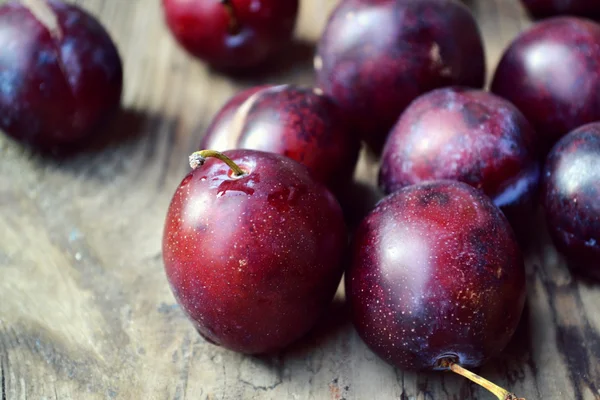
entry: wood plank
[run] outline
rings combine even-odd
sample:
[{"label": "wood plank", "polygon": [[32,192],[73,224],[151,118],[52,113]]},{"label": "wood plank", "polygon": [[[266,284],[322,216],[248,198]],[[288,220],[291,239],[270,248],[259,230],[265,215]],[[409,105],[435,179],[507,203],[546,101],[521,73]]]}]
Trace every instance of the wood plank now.
[{"label": "wood plank", "polygon": [[[403,372],[386,364],[369,351],[351,327],[341,291],[326,317],[309,336],[277,357],[245,357],[208,344],[198,336],[175,302],[164,277],[160,248],[163,219],[173,191],[187,170],[187,155],[196,148],[203,130],[226,99],[238,90],[259,83],[294,82],[312,84],[312,49],[336,0],[303,0],[297,36],[303,45],[295,46],[289,59],[270,73],[253,79],[230,79],[189,58],[174,42],[163,25],[159,1],[137,0],[78,0],[81,5],[99,17],[115,39],[125,62],[125,90],[122,114],[107,132],[106,144],[61,163],[40,157],[0,137],[0,386],[3,399],[333,399],[483,399],[492,397],[463,379],[448,374]],[[521,326],[509,348],[499,359],[481,369],[485,376],[531,400],[540,399],[600,399],[600,288],[573,278],[548,242],[543,227],[528,256],[528,307]],[[486,42],[490,77],[505,45],[529,23],[517,0],[471,0],[470,5],[479,18]],[[376,162],[363,155],[357,174],[358,180],[373,185],[377,171]]]}]

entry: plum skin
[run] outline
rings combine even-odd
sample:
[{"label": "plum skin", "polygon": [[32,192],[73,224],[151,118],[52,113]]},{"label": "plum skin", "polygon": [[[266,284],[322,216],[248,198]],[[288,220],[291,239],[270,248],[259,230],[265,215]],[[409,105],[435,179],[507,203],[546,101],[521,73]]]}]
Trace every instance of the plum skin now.
[{"label": "plum skin", "polygon": [[509,102],[488,92],[460,87],[449,87],[435,90],[419,97],[406,109],[391,132],[383,152],[379,180],[382,190],[388,194],[409,185],[431,180],[456,180],[464,182],[482,191],[492,199],[502,210],[514,226],[531,214],[537,201],[540,172],[536,142],[536,135],[532,127],[519,110]]},{"label": "plum skin", "polygon": [[187,175],[178,188],[169,207],[163,237],[163,255],[166,273],[175,297],[202,336],[211,342],[235,351],[251,354],[270,353],[283,348],[303,335],[311,328],[333,298],[343,272],[342,255],[347,246],[347,234],[339,204],[325,187],[310,177],[308,170],[299,163],[277,154],[249,150],[233,150],[224,153],[249,174],[237,179],[221,160],[211,159]]},{"label": "plum skin", "polygon": [[544,170],[543,191],[542,197],[549,231],[556,247],[567,259],[571,268],[575,271],[596,279],[600,279],[600,123],[593,123],[578,128],[561,139],[554,147],[548,156]]},{"label": "plum skin", "polygon": [[57,21],[57,30],[43,23],[24,5],[19,2],[11,1],[0,6],[0,129],[20,141],[48,151],[79,145],[97,133],[117,111],[121,99],[123,80],[122,63],[116,47],[107,32],[94,17],[75,5],[68,5],[56,0],[42,0]]},{"label": "plum skin", "polygon": [[[166,23],[175,38],[189,53],[215,67],[228,70],[237,70],[251,68],[261,64],[275,53],[283,49],[291,40],[295,26],[299,5],[299,0],[229,0],[234,16],[230,14],[220,0],[162,0]],[[237,28],[231,28],[232,18],[235,18]]]},{"label": "plum skin", "polygon": [[507,99],[520,109],[532,125],[544,143],[543,149],[547,152],[558,139],[568,132],[580,126],[600,119],[600,98],[596,95],[600,90],[600,76],[597,72],[600,61],[600,25],[588,20],[572,17],[556,17],[539,22],[518,36],[510,45],[503,55],[495,73],[491,87],[492,92]]},{"label": "plum skin", "polygon": [[232,149],[253,149],[281,154],[291,158],[307,166],[314,178],[336,191],[349,182],[353,175],[360,145],[359,141],[351,132],[337,106],[331,99],[312,89],[291,85],[269,86],[251,88],[241,92],[228,101],[214,118],[206,132],[199,148],[221,151]]},{"label": "plum skin", "polygon": [[583,17],[598,16],[600,15],[600,3],[596,1],[584,0],[520,0],[523,4],[534,17],[540,18],[559,15],[578,15]]},{"label": "plum skin", "polygon": [[344,0],[337,6],[330,18],[318,46],[315,61],[318,86],[339,103],[347,117],[363,138],[375,150],[380,151],[388,133],[405,107],[419,95],[439,87],[459,85],[481,88],[485,80],[485,56],[480,32],[475,19],[466,6],[453,0],[428,0],[424,1],[396,0],[381,0],[374,2],[366,2],[362,0]]},{"label": "plum skin", "polygon": [[464,183],[452,181],[437,181],[406,187],[384,198],[365,219],[357,231],[352,247],[352,263],[345,280],[353,322],[360,336],[373,351],[391,364],[406,370],[425,370],[438,369],[441,359],[447,358],[465,367],[478,367],[502,351],[515,331],[524,306],[525,296],[525,275],[523,258],[509,225],[502,213],[485,195]]}]

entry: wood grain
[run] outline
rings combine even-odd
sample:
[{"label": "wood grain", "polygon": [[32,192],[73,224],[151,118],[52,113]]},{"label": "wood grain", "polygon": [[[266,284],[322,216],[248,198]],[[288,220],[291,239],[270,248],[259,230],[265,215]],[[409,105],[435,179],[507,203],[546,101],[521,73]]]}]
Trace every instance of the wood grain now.
[{"label": "wood grain", "polygon": [[[309,336],[280,355],[260,358],[242,356],[208,344],[198,336],[175,303],[165,279],[160,250],[163,221],[171,195],[188,168],[186,164],[210,118],[235,91],[259,83],[312,83],[311,62],[314,46],[335,0],[303,0],[297,35],[299,43],[289,50],[285,60],[260,77],[231,79],[213,71],[183,53],[165,29],[158,0],[80,0],[81,5],[100,18],[115,39],[124,60],[126,85],[121,115],[92,150],[65,161],[52,160],[33,154],[4,138],[0,138],[0,388],[2,400],[33,399],[381,399],[423,400],[487,399],[491,396],[463,379],[442,373],[418,374],[393,369],[370,352],[352,329],[341,291],[325,318]],[[499,359],[481,369],[480,373],[528,399],[600,399],[600,288],[572,277],[554,250],[541,227],[528,256],[528,307],[514,341]],[[475,0],[468,2],[479,19],[486,41],[490,75],[505,45],[529,23],[517,0]],[[376,162],[363,155],[356,179],[373,185],[377,170]]]}]

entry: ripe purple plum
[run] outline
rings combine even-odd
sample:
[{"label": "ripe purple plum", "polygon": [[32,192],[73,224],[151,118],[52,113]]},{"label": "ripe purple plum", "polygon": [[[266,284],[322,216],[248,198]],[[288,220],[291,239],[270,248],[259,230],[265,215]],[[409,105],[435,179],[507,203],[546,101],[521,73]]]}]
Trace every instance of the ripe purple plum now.
[{"label": "ripe purple plum", "polygon": [[538,160],[535,131],[518,109],[506,100],[484,91],[465,88],[453,87],[435,90],[416,99],[405,111],[391,132],[383,152],[379,181],[384,192],[391,193],[406,186],[430,180],[456,180],[464,182],[480,190],[491,198],[495,204],[503,210],[513,225],[532,213],[537,201],[536,197],[541,168]]},{"label": "ripe purple plum", "polygon": [[215,67],[223,69],[234,70],[246,69],[260,65],[291,42],[297,16],[299,4],[297,0],[162,0],[163,7],[167,24],[176,39],[189,53]]},{"label": "ripe purple plum", "polygon": [[517,106],[533,126],[543,143],[543,148],[546,152],[564,135],[575,128],[600,119],[600,75],[597,70],[600,63],[600,25],[588,20],[572,17],[556,17],[539,22],[518,36],[506,50],[496,70],[491,89],[496,94],[507,99]]},{"label": "ripe purple plum", "polygon": [[232,150],[222,154],[212,151],[199,151],[190,158],[195,169],[186,176],[177,189],[170,205],[166,219],[163,240],[163,255],[166,273],[175,297],[200,334],[210,342],[238,352],[253,354],[273,352],[282,349],[309,331],[332,300],[343,273],[342,257],[347,247],[347,234],[340,206],[329,191],[311,177],[308,170],[298,162],[277,154],[250,150]]},{"label": "ripe purple plum", "polygon": [[592,123],[579,128],[562,138],[549,153],[544,172],[543,191],[543,201],[549,230],[557,249],[565,255],[571,267],[576,271],[600,280],[600,123]]},{"label": "ripe purple plum", "polygon": [[200,148],[208,148],[222,151],[239,148],[266,151],[281,154],[291,158],[308,167],[313,177],[337,192],[351,181],[358,155],[360,142],[349,128],[338,107],[328,96],[324,95],[318,90],[291,85],[263,86],[248,89],[231,98],[214,118],[203,139]]},{"label": "ripe purple plum", "polygon": [[82,144],[98,133],[119,107],[122,92],[123,76],[121,60],[116,47],[106,31],[95,18],[77,6],[63,3],[57,0],[28,0],[23,2],[11,0],[0,6],[0,129],[15,139],[44,150],[60,150]]},{"label": "ripe purple plum", "polygon": [[[346,275],[345,284],[353,321],[360,336],[375,353],[396,367],[406,370],[451,370],[471,378],[471,373],[464,373],[463,367],[478,367],[499,354],[505,347],[515,331],[523,311],[526,292],[524,261],[512,231],[505,217],[489,198],[471,186],[455,181],[437,181],[406,187],[384,198],[357,229],[352,248],[352,264]],[[508,392],[495,387],[499,400],[514,399]]]},{"label": "ripe purple plum", "polygon": [[466,6],[455,0],[380,0],[376,1],[344,0],[337,7],[331,16],[318,46],[315,64],[319,86],[339,103],[346,116],[363,138],[375,150],[380,151],[390,130],[403,110],[419,95],[440,87],[458,85],[481,88],[485,80],[485,56],[480,32],[475,19]]}]

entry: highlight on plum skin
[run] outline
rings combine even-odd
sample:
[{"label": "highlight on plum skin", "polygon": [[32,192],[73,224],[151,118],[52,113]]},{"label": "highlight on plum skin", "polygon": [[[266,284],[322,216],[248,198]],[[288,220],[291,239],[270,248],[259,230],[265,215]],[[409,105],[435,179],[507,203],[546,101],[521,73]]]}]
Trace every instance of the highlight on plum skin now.
[{"label": "highlight on plum skin", "polygon": [[449,87],[435,90],[419,97],[406,109],[392,130],[383,151],[379,180],[382,190],[388,194],[406,186],[432,180],[457,180],[468,184],[480,190],[491,198],[496,205],[501,208],[515,229],[520,232],[525,230],[524,226],[536,207],[540,173],[540,166],[536,133],[520,111],[508,101],[485,91],[461,87]]},{"label": "highlight on plum skin", "polygon": [[459,85],[479,88],[483,87],[485,79],[485,57],[482,37],[475,18],[464,4],[454,0],[384,0],[367,2],[363,0],[342,0],[333,12],[318,44],[314,65],[316,70],[318,86],[335,99],[362,138],[373,150],[380,152],[388,133],[403,110],[419,95],[440,87]]},{"label": "highlight on plum skin", "polygon": [[56,0],[29,0],[21,2],[12,0],[0,5],[0,130],[19,141],[44,150],[61,150],[85,144],[100,132],[117,110],[120,104],[123,81],[122,63],[116,47],[109,35],[96,18],[79,7]]},{"label": "highlight on plum skin", "polygon": [[439,181],[414,185],[401,189],[382,200],[357,229],[352,248],[352,262],[345,279],[347,296],[354,324],[360,336],[375,353],[396,367],[407,370],[437,370],[444,359],[464,367],[478,367],[499,354],[505,347],[515,331],[523,310],[526,292],[524,261],[510,226],[501,211],[481,192],[461,182]]},{"label": "highlight on plum skin", "polygon": [[166,24],[179,44],[190,54],[217,68],[229,71],[239,71],[259,66],[291,44],[299,7],[299,0],[162,0]]},{"label": "highlight on plum skin", "polygon": [[582,125],[600,120],[600,102],[597,95],[600,90],[600,75],[597,67],[600,62],[600,25],[590,20],[573,17],[555,17],[537,23],[516,37],[504,53],[495,72],[491,86],[491,91],[513,103],[525,116],[533,126],[540,138],[540,143],[545,153],[565,134]]},{"label": "highlight on plum skin", "polygon": [[581,127],[568,134],[557,143],[548,156],[544,172],[542,201],[544,206],[548,229],[556,247],[567,259],[571,268],[580,274],[600,280],[600,123],[593,123]]},{"label": "highlight on plum skin", "polygon": [[360,146],[359,140],[352,132],[336,103],[317,89],[292,85],[267,85],[248,89],[237,94],[226,103],[213,119],[202,140],[200,148],[208,148],[222,151],[232,149],[251,149],[271,152],[284,155],[297,161],[306,166],[316,180],[325,184],[333,191],[337,193],[350,183],[354,172]]}]

